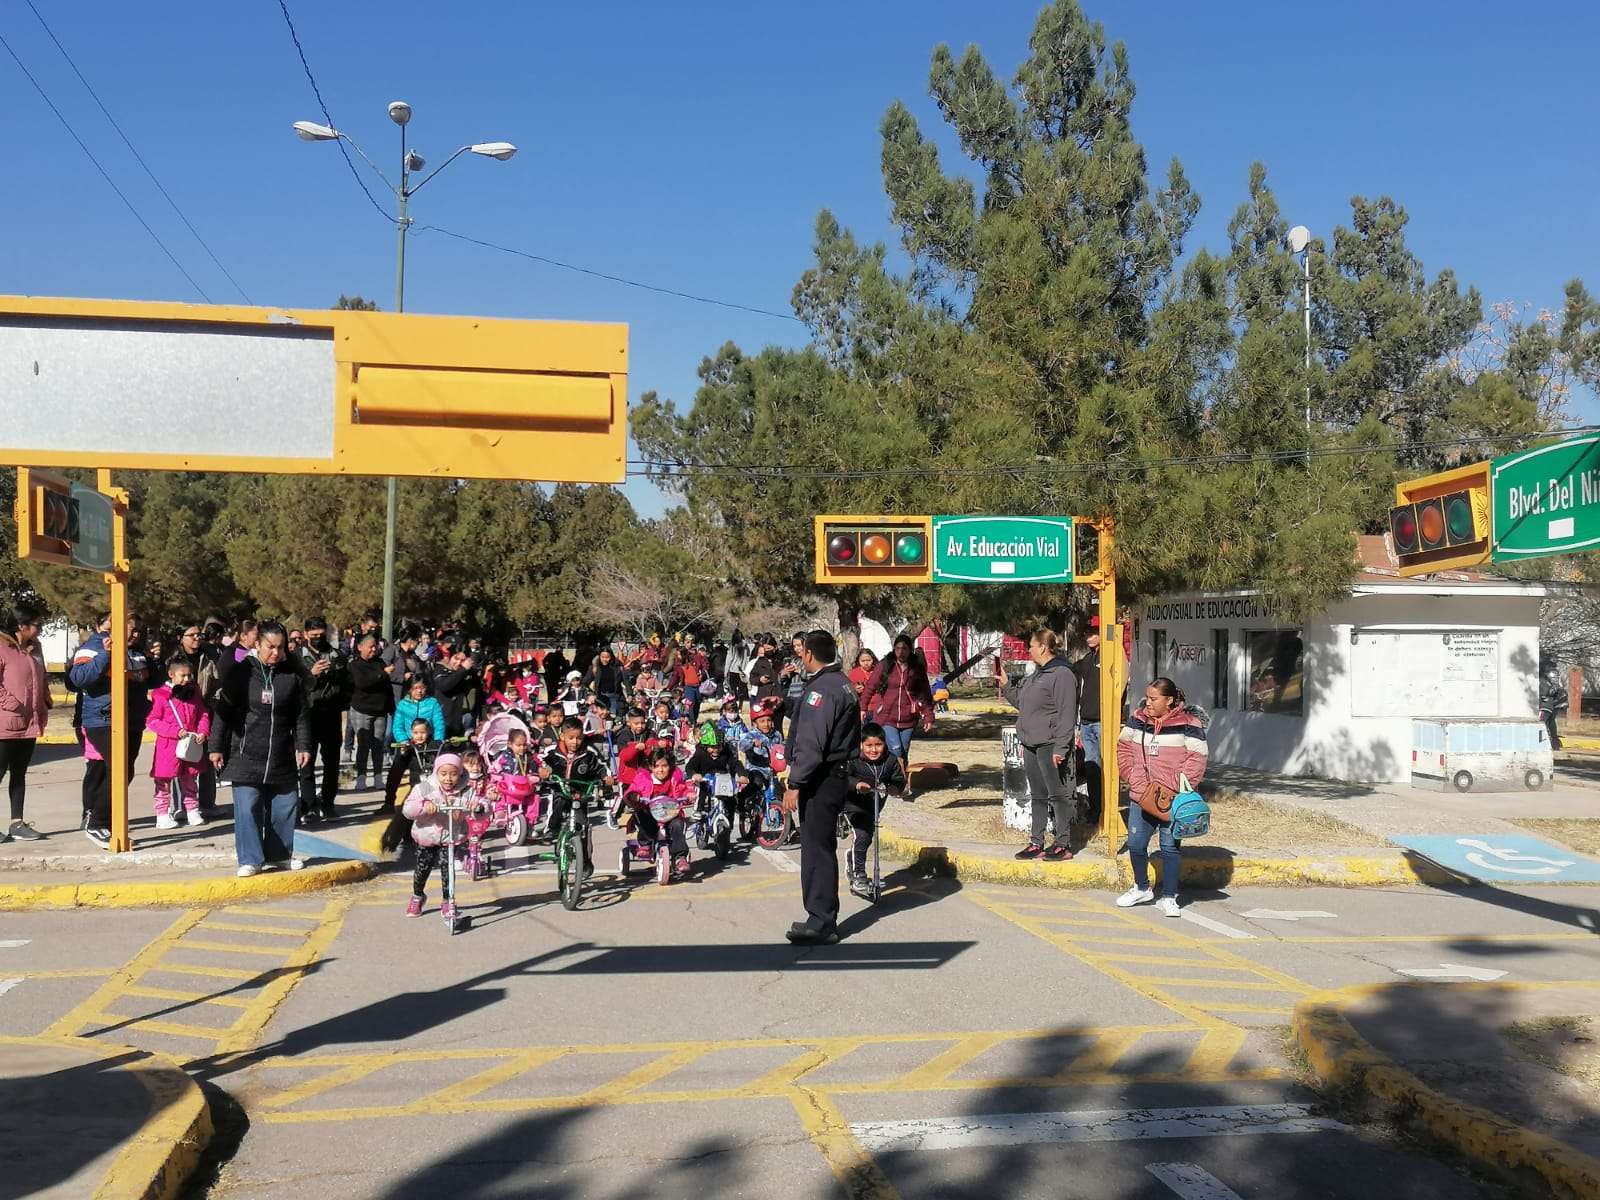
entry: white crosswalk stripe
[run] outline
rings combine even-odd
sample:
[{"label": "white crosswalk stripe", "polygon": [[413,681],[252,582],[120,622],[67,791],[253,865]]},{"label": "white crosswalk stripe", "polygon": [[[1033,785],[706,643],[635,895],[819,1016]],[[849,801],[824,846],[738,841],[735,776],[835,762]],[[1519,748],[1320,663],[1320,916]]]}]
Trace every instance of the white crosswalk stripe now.
[{"label": "white crosswalk stripe", "polygon": [[924,1151],[1064,1142],[1088,1142],[1305,1133],[1348,1129],[1338,1121],[1312,1116],[1309,1106],[1298,1104],[1264,1104],[1155,1109],[1091,1110],[852,1123],[851,1131],[869,1152]]},{"label": "white crosswalk stripe", "polygon": [[1198,1165],[1186,1163],[1157,1163],[1146,1165],[1146,1170],[1183,1200],[1243,1200],[1237,1193]]}]

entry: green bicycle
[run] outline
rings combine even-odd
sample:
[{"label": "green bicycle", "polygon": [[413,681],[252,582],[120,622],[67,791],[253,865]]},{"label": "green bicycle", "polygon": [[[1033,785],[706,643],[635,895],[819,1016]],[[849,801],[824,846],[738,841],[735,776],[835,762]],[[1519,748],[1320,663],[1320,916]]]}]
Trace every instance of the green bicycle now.
[{"label": "green bicycle", "polygon": [[553,776],[544,783],[555,793],[567,801],[565,817],[555,836],[553,851],[549,857],[556,865],[561,901],[566,910],[575,910],[579,906],[587,879],[592,872],[592,844],[590,838],[589,804],[595,793],[602,785],[598,782],[573,784],[559,776]]}]

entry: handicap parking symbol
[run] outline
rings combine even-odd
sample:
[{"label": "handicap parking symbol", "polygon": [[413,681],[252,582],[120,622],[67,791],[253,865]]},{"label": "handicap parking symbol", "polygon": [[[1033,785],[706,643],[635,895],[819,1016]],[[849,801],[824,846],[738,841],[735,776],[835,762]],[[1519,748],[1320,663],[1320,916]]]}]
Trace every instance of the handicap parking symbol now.
[{"label": "handicap parking symbol", "polygon": [[1447,869],[1484,882],[1563,883],[1600,882],[1600,863],[1536,838],[1495,833],[1429,836],[1407,836],[1391,838],[1396,844],[1415,851]]}]

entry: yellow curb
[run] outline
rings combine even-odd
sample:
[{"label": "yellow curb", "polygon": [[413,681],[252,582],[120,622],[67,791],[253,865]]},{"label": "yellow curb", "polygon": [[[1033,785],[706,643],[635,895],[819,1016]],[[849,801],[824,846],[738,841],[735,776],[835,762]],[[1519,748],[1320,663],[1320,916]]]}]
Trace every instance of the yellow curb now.
[{"label": "yellow curb", "polygon": [[1016,860],[969,853],[880,830],[879,837],[883,854],[909,860],[914,866],[963,880],[1022,886],[1068,888],[1115,889],[1121,884],[1117,865],[1103,860],[1048,863],[1037,860]]},{"label": "yellow curb", "polygon": [[116,1069],[132,1071],[149,1096],[149,1115],[143,1126],[122,1148],[107,1171],[105,1179],[93,1194],[94,1200],[173,1200],[193,1173],[215,1133],[208,1104],[200,1088],[174,1060],[162,1054],[78,1039],[0,1037],[0,1044],[66,1047],[82,1050],[91,1057],[106,1060],[127,1057]]},{"label": "yellow curb", "polygon": [[390,821],[390,814],[383,814],[370,822],[363,830],[358,843],[360,851],[380,861],[389,861],[397,856],[393,853],[385,852],[381,846],[381,838]]},{"label": "yellow curb", "polygon": [[1363,1039],[1343,1013],[1345,1006],[1372,988],[1319,992],[1297,1003],[1291,1026],[1317,1077],[1338,1087],[1362,1087],[1390,1108],[1415,1118],[1434,1136],[1474,1159],[1504,1170],[1537,1173],[1556,1195],[1589,1200],[1600,1197],[1600,1161],[1567,1145],[1516,1124],[1496,1114],[1440,1093],[1392,1062]]},{"label": "yellow curb", "polygon": [[1561,740],[1564,748],[1592,751],[1600,751],[1600,737],[1596,737],[1573,735],[1562,735]]},{"label": "yellow curb", "polygon": [[[1420,884],[1434,885],[1462,882],[1458,876],[1427,861],[1397,853],[1391,856],[1342,856],[1325,859],[1303,857],[1283,860],[1206,854],[1206,848],[1196,848],[1183,857],[1181,879],[1186,886],[1290,886],[1383,887]],[[1056,888],[1121,888],[1126,874],[1119,859],[1115,864],[1099,860],[1048,863],[1037,860],[1018,860],[957,850],[883,830],[880,834],[882,852],[938,873],[972,881]],[[1159,879],[1159,861],[1153,859]]]},{"label": "yellow curb", "polygon": [[151,882],[109,880],[51,885],[0,885],[0,911],[36,909],[151,907],[207,907],[304,894],[365,880],[376,874],[377,863],[349,860],[311,866],[297,872],[283,871],[247,878],[211,876],[194,880]]}]

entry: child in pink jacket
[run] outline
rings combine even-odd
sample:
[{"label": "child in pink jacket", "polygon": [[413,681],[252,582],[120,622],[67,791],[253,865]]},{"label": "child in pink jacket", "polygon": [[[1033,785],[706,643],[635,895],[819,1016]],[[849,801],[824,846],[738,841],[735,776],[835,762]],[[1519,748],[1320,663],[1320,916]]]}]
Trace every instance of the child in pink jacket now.
[{"label": "child in pink jacket", "polygon": [[168,682],[150,693],[151,709],[146,721],[146,728],[158,735],[151,773],[154,783],[154,807],[157,829],[173,829],[179,825],[173,800],[174,784],[179,791],[189,826],[203,825],[205,821],[199,810],[198,781],[205,758],[203,753],[194,761],[184,761],[178,757],[178,741],[186,734],[196,734],[203,749],[210,727],[210,716],[192,676],[192,667],[186,659],[175,658],[167,664]]}]

